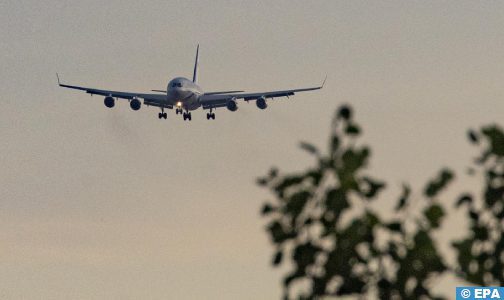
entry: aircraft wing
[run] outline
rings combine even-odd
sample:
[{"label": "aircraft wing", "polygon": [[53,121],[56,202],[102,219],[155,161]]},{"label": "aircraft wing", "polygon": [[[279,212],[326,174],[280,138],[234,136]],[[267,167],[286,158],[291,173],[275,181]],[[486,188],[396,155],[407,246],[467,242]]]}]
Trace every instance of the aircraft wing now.
[{"label": "aircraft wing", "polygon": [[116,98],[126,99],[130,100],[136,98],[140,98],[144,99],[144,104],[147,105],[160,107],[172,109],[174,104],[167,102],[167,98],[166,95],[158,94],[153,94],[139,93],[118,91],[106,90],[84,87],[71,85],[61,84],[58,77],[58,85],[61,87],[79,90],[85,91],[87,93],[93,95],[99,95],[107,97],[108,96]]},{"label": "aircraft wing", "polygon": [[271,98],[283,97],[287,97],[292,96],[299,92],[318,90],[322,88],[325,82],[325,79],[321,86],[288,90],[272,91],[267,92],[247,93],[243,93],[211,94],[205,94],[200,97],[200,102],[204,109],[208,109],[220,107],[225,107],[228,101],[235,99],[242,99],[246,101],[256,100],[262,97],[266,99]]}]

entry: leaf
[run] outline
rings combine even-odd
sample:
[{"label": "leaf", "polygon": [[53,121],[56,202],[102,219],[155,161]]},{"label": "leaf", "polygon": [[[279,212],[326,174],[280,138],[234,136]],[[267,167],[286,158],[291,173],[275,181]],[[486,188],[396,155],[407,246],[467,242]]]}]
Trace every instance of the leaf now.
[{"label": "leaf", "polygon": [[402,210],[407,204],[411,193],[411,189],[408,185],[404,184],[403,183],[402,190],[402,194],[397,205],[396,204],[395,210],[396,212]]},{"label": "leaf", "polygon": [[261,213],[263,216],[267,215],[276,210],[276,208],[275,208],[269,203],[265,203],[262,208]]},{"label": "leaf", "polygon": [[274,188],[274,189],[279,197],[282,198],[284,197],[285,190],[290,187],[301,183],[305,180],[305,175],[292,175],[288,176],[285,176]]},{"label": "leaf", "polygon": [[331,189],[326,192],[326,196],[325,203],[327,210],[332,212],[334,215],[334,220],[338,220],[340,216],[343,212],[346,209],[350,207],[345,192],[340,189]]},{"label": "leaf", "polygon": [[351,277],[344,278],[342,284],[339,288],[336,294],[341,296],[343,295],[358,294],[362,293],[366,285],[366,282],[365,282],[361,279],[355,276],[349,276]]},{"label": "leaf", "polygon": [[300,142],[299,147],[300,145],[300,148],[313,155],[319,156],[319,151],[317,147],[312,144],[305,142]]},{"label": "leaf", "polygon": [[367,159],[369,158],[370,154],[370,149],[366,147],[361,148],[363,149],[349,149],[343,154],[342,158],[346,168],[351,172],[354,172],[360,168],[366,165]]},{"label": "leaf", "polygon": [[366,222],[369,227],[372,228],[377,225],[381,223],[381,222],[378,216],[372,212],[368,210],[366,210],[365,217]]},{"label": "leaf", "polygon": [[[284,281],[284,286],[287,287],[296,279],[300,278],[305,276],[306,274],[305,270],[302,270],[298,269],[292,273],[285,278]],[[288,297],[285,298],[288,299]]]},{"label": "leaf", "polygon": [[416,273],[412,273],[420,280],[427,277],[429,273],[436,272],[443,272],[446,268],[439,255],[437,248],[434,243],[428,231],[420,230],[415,234],[414,241],[415,247],[411,249],[407,255],[414,267],[417,260],[421,263],[421,268],[419,272],[417,269]]},{"label": "leaf", "polygon": [[362,179],[367,185],[367,189],[368,190],[363,193],[365,198],[371,199],[375,197],[378,193],[379,191],[385,187],[385,183],[383,182],[377,181],[372,179],[368,177],[363,177]]},{"label": "leaf", "polygon": [[352,115],[352,111],[350,107],[345,105],[346,106],[341,106],[338,112],[338,118],[345,119],[343,120],[347,120],[351,119]]},{"label": "leaf", "polygon": [[353,136],[355,136],[359,135],[361,131],[357,124],[350,123],[346,126],[345,130],[346,134]]},{"label": "leaf", "polygon": [[484,196],[486,205],[491,208],[497,203],[502,202],[504,199],[504,186],[501,186],[496,188],[489,186],[487,186]]},{"label": "leaf", "polygon": [[391,282],[390,282],[384,278],[380,279],[377,284],[378,290],[379,299],[392,299],[392,286]]},{"label": "leaf", "polygon": [[500,128],[495,125],[493,126],[485,127],[482,131],[483,134],[490,140],[490,144],[491,148],[490,151],[495,155],[500,156],[498,157],[504,156],[504,134],[501,128]]},{"label": "leaf", "polygon": [[472,130],[469,130],[467,134],[469,139],[472,143],[476,144],[480,141],[479,140],[477,133]]},{"label": "leaf", "polygon": [[313,180],[313,185],[317,186],[320,182],[322,178],[323,174],[322,170],[318,169],[315,169],[308,172],[307,171],[306,177],[312,178]]},{"label": "leaf", "polygon": [[433,204],[424,210],[424,214],[433,228],[438,228],[445,213],[443,209],[440,205],[436,204]]},{"label": "leaf", "polygon": [[455,207],[458,208],[462,205],[466,203],[470,204],[468,205],[472,204],[473,200],[472,195],[468,194],[463,194],[456,203]]},{"label": "leaf", "polygon": [[277,177],[278,175],[278,169],[274,167],[272,167],[269,172],[269,175],[270,179],[273,179]]},{"label": "leaf", "polygon": [[355,179],[356,174],[359,168],[364,167],[370,154],[369,148],[365,147],[361,149],[349,149],[344,152],[341,159],[342,159],[343,164],[340,168],[336,170],[341,186],[346,190],[356,189],[357,185]]},{"label": "leaf", "polygon": [[453,173],[451,170],[447,169],[443,169],[440,173],[437,178],[436,178],[430,182],[429,182],[424,191],[424,193],[427,197],[431,198],[436,196],[447,184],[451,182],[454,177]]},{"label": "leaf", "polygon": [[294,219],[301,213],[305,205],[311,196],[311,193],[307,191],[301,191],[294,194],[289,198],[288,197],[287,202],[285,206],[285,212],[286,214],[290,214]]},{"label": "leaf", "polygon": [[308,266],[312,265],[315,261],[316,257],[316,255],[320,252],[321,248],[312,244],[311,242],[307,242],[307,243],[299,245],[295,248],[293,254],[293,258],[298,267],[299,270],[305,270],[307,266]]},{"label": "leaf", "polygon": [[273,221],[268,227],[268,231],[269,231],[273,241],[276,244],[280,244],[287,240],[288,239],[295,237],[295,233],[289,232],[287,232],[282,224],[278,221]]},{"label": "leaf", "polygon": [[258,178],[256,181],[256,183],[260,186],[266,186],[268,184],[269,180],[267,178],[261,177],[262,178]]},{"label": "leaf", "polygon": [[277,265],[281,264],[283,256],[283,253],[280,249],[275,255],[272,262],[273,266],[279,266]]},{"label": "leaf", "polygon": [[402,232],[402,224],[398,222],[393,222],[386,225],[386,227],[392,231],[398,232]]},{"label": "leaf", "polygon": [[485,241],[488,240],[489,236],[489,233],[487,228],[483,226],[475,225],[477,226],[472,227],[472,232],[473,230],[475,240]]},{"label": "leaf", "polygon": [[473,222],[478,222],[479,218],[479,213],[476,211],[472,209],[471,208],[468,213],[471,220],[475,221]]},{"label": "leaf", "polygon": [[321,296],[326,294],[326,289],[328,282],[326,276],[314,276],[313,279],[312,290],[312,294],[311,296],[306,298],[308,300],[317,299]]},{"label": "leaf", "polygon": [[455,248],[457,252],[457,260],[461,270],[467,273],[469,270],[469,266],[471,261],[473,257],[472,253],[472,249],[474,240],[468,238],[454,243],[452,243],[453,248]]},{"label": "leaf", "polygon": [[399,255],[398,248],[396,244],[391,241],[389,241],[388,244],[388,250],[386,254],[390,255],[391,258],[396,261],[400,261],[401,259],[401,257]]}]

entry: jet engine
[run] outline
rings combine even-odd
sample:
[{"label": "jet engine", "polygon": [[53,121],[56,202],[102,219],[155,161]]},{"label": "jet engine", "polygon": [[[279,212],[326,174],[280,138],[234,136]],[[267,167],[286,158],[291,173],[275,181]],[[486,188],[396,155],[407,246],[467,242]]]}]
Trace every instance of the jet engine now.
[{"label": "jet engine", "polygon": [[266,109],[267,107],[266,98],[263,96],[259,98],[256,101],[256,106],[260,109]]},{"label": "jet engine", "polygon": [[141,107],[141,102],[137,99],[132,99],[130,102],[130,106],[132,110],[136,110],[135,111],[140,109]]},{"label": "jet engine", "polygon": [[237,110],[238,108],[236,101],[236,98],[233,98],[229,100],[226,105],[227,109],[233,112]]},{"label": "jet engine", "polygon": [[115,103],[115,99],[112,97],[109,96],[105,97],[104,101],[104,105],[109,108],[110,108],[114,107]]}]

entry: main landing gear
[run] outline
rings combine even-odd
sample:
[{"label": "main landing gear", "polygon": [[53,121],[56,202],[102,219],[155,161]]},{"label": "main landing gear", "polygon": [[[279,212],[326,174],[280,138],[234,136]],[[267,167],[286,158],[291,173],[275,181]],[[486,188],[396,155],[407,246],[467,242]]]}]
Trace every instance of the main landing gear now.
[{"label": "main landing gear", "polygon": [[188,120],[191,121],[191,113],[189,112],[185,112],[184,111],[183,116],[184,121]]},{"label": "main landing gear", "polygon": [[210,108],[210,112],[208,113],[207,114],[207,120],[213,119],[214,121],[215,119],[215,113],[212,112],[213,110],[214,109]]},{"label": "main landing gear", "polygon": [[165,110],[162,108],[161,107],[161,111],[158,115],[159,120],[160,119],[164,118],[162,119],[167,119],[167,113],[163,111]]}]

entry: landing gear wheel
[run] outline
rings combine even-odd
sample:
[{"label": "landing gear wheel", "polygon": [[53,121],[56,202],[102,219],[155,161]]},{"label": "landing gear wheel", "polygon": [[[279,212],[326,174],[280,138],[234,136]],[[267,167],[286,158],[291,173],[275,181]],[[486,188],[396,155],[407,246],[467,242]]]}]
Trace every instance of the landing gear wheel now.
[{"label": "landing gear wheel", "polygon": [[183,113],[183,120],[186,121],[187,117],[186,113]]},{"label": "landing gear wheel", "polygon": [[187,113],[188,120],[191,121],[191,113],[189,113],[191,112]]},{"label": "landing gear wheel", "polygon": [[167,119],[167,113],[165,112],[166,113],[162,113],[162,117],[165,119]]},{"label": "landing gear wheel", "polygon": [[162,117],[162,113],[159,113],[158,116],[159,119],[163,118]]},{"label": "landing gear wheel", "polygon": [[215,120],[215,113],[211,113],[210,117],[214,120]]}]

